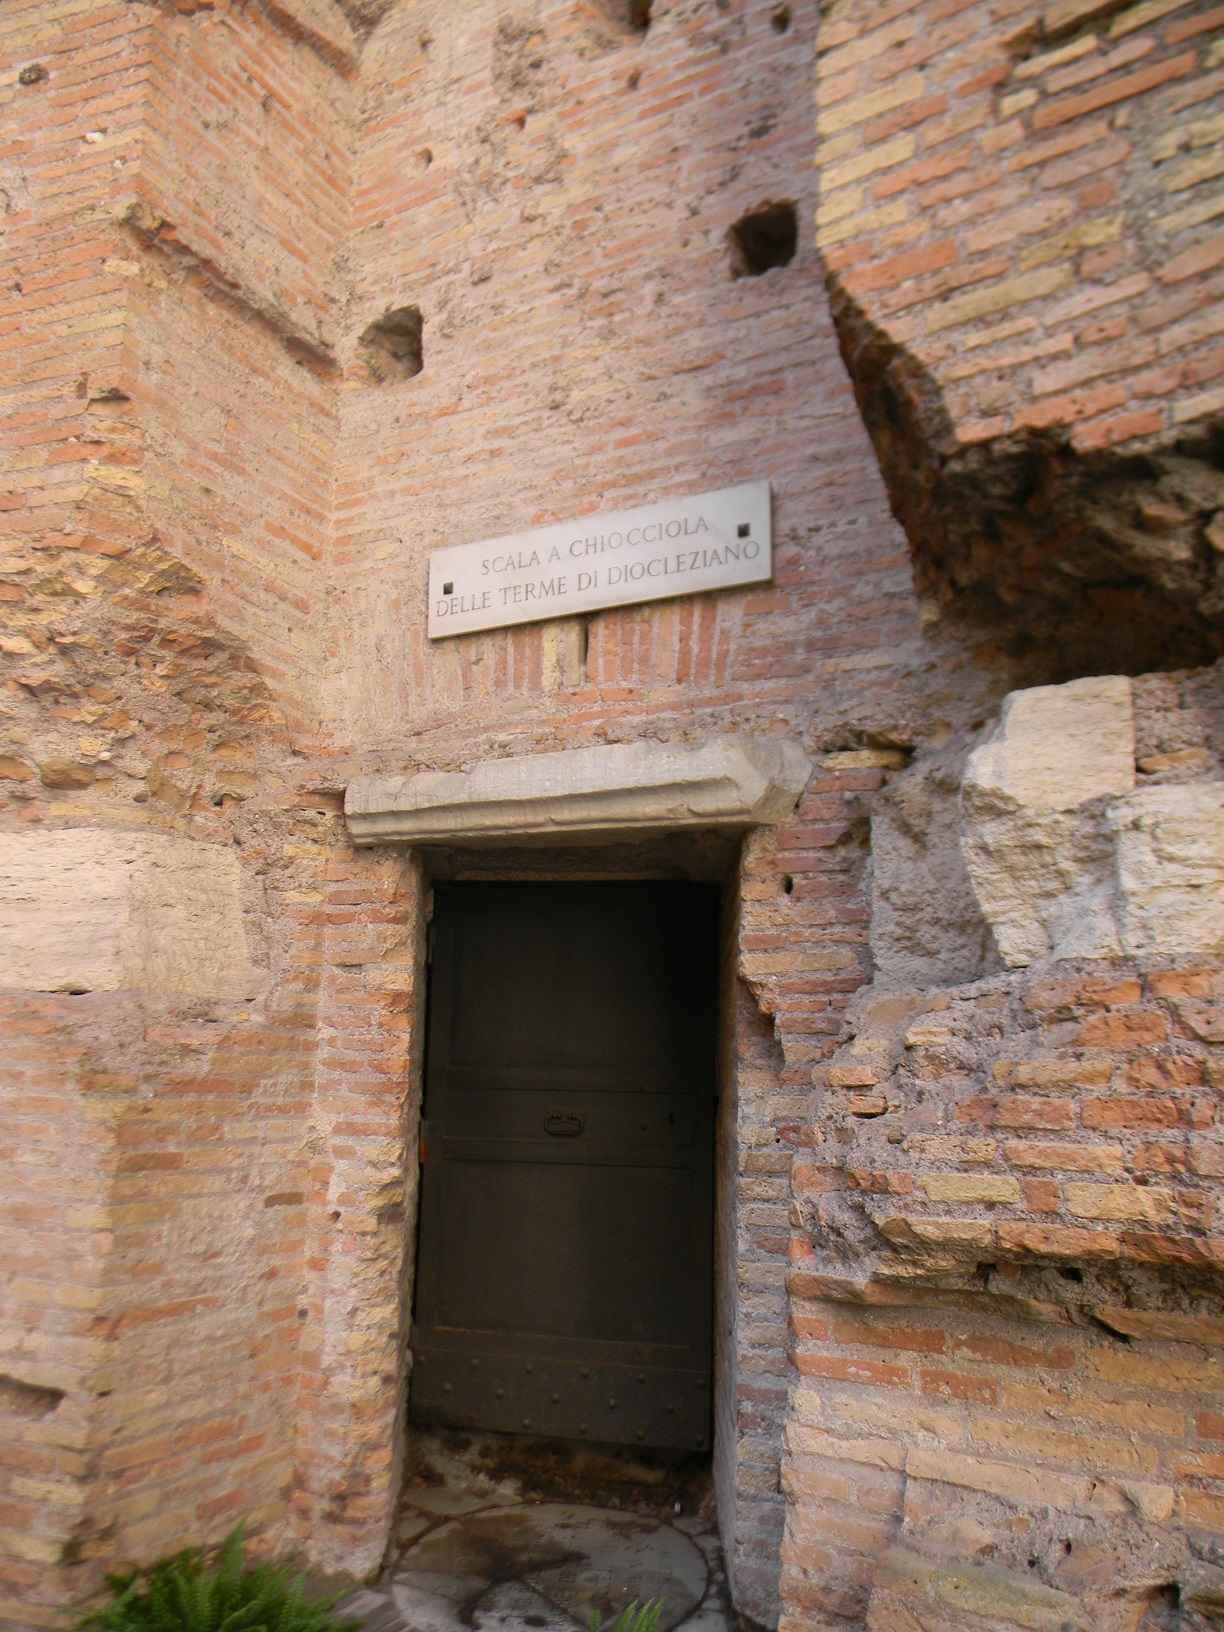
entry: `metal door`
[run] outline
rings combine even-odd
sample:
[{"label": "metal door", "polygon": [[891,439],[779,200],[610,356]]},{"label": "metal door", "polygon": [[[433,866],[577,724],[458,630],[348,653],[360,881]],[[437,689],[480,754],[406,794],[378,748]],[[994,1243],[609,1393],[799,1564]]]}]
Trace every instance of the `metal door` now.
[{"label": "metal door", "polygon": [[710,1434],[713,1149],[717,903],[712,887],[672,883],[443,885],[436,889],[427,1055],[420,1229],[411,1400],[414,1420],[609,1442],[705,1448]]}]

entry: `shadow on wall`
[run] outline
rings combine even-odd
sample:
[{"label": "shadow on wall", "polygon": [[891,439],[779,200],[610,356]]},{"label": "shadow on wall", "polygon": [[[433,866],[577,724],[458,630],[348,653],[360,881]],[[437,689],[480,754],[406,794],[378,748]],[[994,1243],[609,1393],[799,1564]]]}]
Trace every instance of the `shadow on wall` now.
[{"label": "shadow on wall", "polygon": [[1057,430],[1028,430],[969,445],[958,443],[939,385],[913,354],[881,330],[831,272],[825,276],[840,348],[880,464],[893,511],[910,541],[917,589],[929,623],[949,615],[983,632],[1020,683],[1058,682],[1093,672],[1131,673],[1211,663],[1224,649],[1224,428],[1205,422],[1162,444],[1081,453]]},{"label": "shadow on wall", "polygon": [[424,367],[423,344],[423,318],[420,309],[413,305],[388,310],[363,331],[358,342],[358,352],[369,374],[380,384],[409,379],[420,373]]},{"label": "shadow on wall", "polygon": [[732,225],[727,234],[731,252],[731,277],[759,276],[774,268],[788,266],[795,256],[798,244],[798,227],[796,207],[792,201],[765,201]]}]

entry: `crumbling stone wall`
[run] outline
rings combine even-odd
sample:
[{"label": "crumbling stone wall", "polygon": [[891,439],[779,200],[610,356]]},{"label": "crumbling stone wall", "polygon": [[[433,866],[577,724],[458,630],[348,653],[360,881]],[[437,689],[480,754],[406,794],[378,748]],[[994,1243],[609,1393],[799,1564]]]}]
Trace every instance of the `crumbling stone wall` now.
[{"label": "crumbling stone wall", "polygon": [[1217,670],[1151,675],[1218,652],[1213,531],[1221,502],[1216,281],[1218,9],[1194,4],[848,4],[826,7],[818,46],[819,240],[842,351],[910,547],[928,633],[950,659],[967,633],[977,661],[1022,683],[1094,678],[1016,694],[965,731],[936,729],[871,802],[872,984],[856,997],[846,1037],[816,1070],[809,1151],[793,1167],[792,1332],[798,1374],[787,1430],[784,1626],[1203,1627],[1218,1618],[1221,1582],[1219,1461],[1214,1452],[1220,1307],[1217,1177],[1220,833]]},{"label": "crumbling stone wall", "polygon": [[834,1625],[867,1613],[869,1625],[908,1624],[906,1612],[952,1626],[1032,1625],[1037,1610],[1073,1625],[1163,1626],[1162,1605],[1221,1583],[1218,1411],[1220,1321],[1218,968],[1170,966],[1144,973],[1110,959],[930,993],[860,998],[852,1041],[822,1070],[814,1150],[794,1174],[797,1215],[807,1244],[791,1278],[798,1382],[787,1432],[792,1507],[785,1586],[789,1625]]}]

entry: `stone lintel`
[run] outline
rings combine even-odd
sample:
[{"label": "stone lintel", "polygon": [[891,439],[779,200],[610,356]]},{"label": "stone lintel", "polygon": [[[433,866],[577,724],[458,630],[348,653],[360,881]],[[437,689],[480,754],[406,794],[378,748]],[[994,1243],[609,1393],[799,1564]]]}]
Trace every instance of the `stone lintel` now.
[{"label": "stone lintel", "polygon": [[696,746],[646,742],[600,746],[488,761],[469,771],[355,777],[346,791],[345,808],[350,837],[357,846],[385,843],[472,843],[553,837],[565,841],[679,828],[745,828],[784,821],[791,815],[810,773],[809,761],[795,740],[718,736]]}]

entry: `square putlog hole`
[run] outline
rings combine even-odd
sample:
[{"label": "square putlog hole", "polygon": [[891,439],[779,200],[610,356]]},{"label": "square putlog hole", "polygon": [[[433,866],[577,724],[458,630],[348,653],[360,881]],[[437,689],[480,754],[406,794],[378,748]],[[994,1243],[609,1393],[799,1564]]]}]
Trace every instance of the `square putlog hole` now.
[{"label": "square putlog hole", "polygon": [[420,373],[423,367],[423,317],[418,307],[408,306],[389,310],[364,330],[359,339],[358,348],[364,362],[375,379],[382,383],[408,379]]},{"label": "square putlog hole", "polygon": [[597,0],[597,9],[624,34],[644,34],[649,28],[651,21],[652,0]]},{"label": "square putlog hole", "polygon": [[745,215],[729,229],[728,236],[731,248],[731,271],[733,277],[758,276],[774,268],[788,265],[796,253],[798,238],[797,212],[792,201],[767,201]]}]

